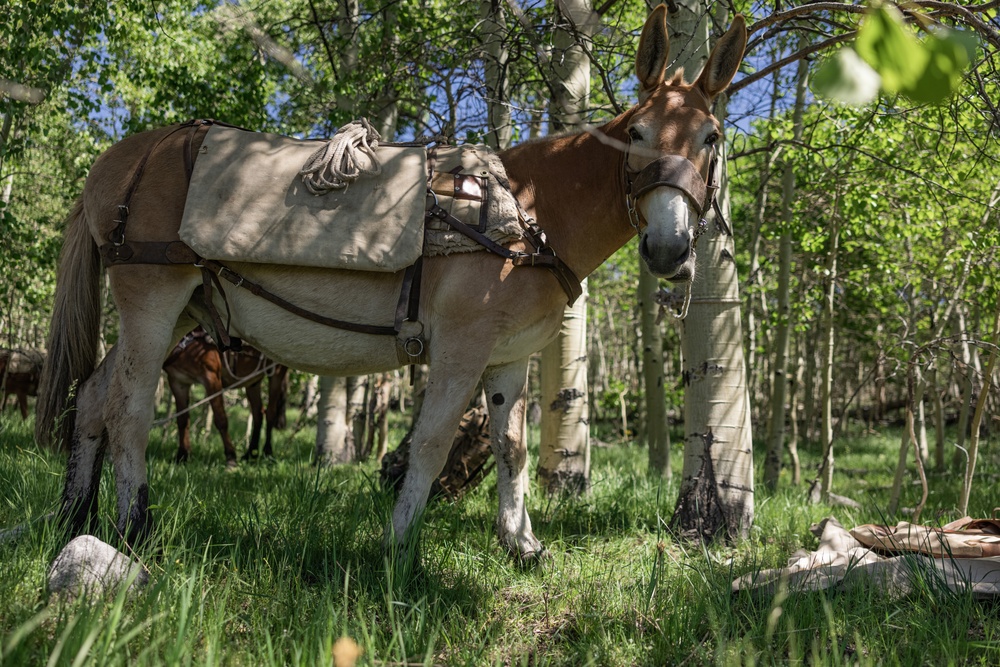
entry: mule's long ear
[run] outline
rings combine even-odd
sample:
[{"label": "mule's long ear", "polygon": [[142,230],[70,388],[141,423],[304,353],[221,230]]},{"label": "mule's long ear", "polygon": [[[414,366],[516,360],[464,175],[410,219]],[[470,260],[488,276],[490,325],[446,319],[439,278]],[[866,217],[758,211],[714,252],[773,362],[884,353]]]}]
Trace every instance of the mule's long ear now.
[{"label": "mule's long ear", "polygon": [[717,95],[726,89],[735,75],[741,63],[747,42],[747,31],[745,19],[742,15],[737,15],[729,29],[720,39],[712,51],[704,68],[695,83],[710,99],[714,99]]},{"label": "mule's long ear", "polygon": [[643,99],[663,81],[669,52],[669,40],[666,23],[666,5],[659,4],[650,14],[642,30],[636,57],[636,75],[640,84],[639,99]]}]

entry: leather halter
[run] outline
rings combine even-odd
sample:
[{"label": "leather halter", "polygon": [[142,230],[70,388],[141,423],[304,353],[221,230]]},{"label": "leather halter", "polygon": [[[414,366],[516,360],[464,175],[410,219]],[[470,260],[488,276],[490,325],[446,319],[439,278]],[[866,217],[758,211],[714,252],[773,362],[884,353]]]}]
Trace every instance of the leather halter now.
[{"label": "leather halter", "polygon": [[707,227],[705,217],[710,208],[715,208],[718,215],[722,216],[715,198],[720,186],[719,182],[718,153],[713,145],[709,165],[708,176],[706,180],[688,158],[674,154],[666,155],[654,160],[637,172],[628,169],[628,157],[632,144],[630,140],[624,158],[622,171],[625,184],[627,209],[630,222],[638,234],[645,223],[638,208],[638,198],[657,187],[669,187],[680,191],[688,200],[689,204],[700,220],[698,226],[694,233],[692,244],[702,235]]}]

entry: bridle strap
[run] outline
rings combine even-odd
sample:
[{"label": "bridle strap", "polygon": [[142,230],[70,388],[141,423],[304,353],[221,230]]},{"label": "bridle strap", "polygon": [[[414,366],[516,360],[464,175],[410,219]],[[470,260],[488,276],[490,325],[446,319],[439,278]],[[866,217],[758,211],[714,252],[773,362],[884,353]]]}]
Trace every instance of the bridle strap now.
[{"label": "bridle strap", "polygon": [[707,179],[703,179],[701,174],[690,160],[680,155],[666,155],[654,160],[637,172],[628,171],[628,153],[631,146],[631,141],[625,153],[622,172],[625,182],[627,208],[631,224],[639,231],[641,219],[637,206],[639,197],[658,187],[668,187],[678,190],[685,195],[699,218],[698,228],[695,232],[695,240],[702,234],[707,226],[705,217],[709,209],[714,209],[721,217],[721,212],[717,204],[716,195],[720,187],[719,179],[718,155],[714,145],[710,159]]},{"label": "bridle strap", "polygon": [[706,182],[690,160],[678,155],[666,155],[655,160],[642,169],[636,176],[631,185],[632,196],[637,199],[649,191],[661,186],[667,186],[681,191],[689,200],[693,208],[701,213],[701,209],[707,200],[707,189]]}]

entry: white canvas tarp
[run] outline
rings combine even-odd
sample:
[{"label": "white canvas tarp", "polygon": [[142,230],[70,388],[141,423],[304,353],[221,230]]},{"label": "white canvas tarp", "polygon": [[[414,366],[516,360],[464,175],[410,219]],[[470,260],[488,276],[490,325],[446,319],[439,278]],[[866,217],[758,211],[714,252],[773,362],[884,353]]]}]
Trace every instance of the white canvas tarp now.
[{"label": "white canvas tarp", "polygon": [[[732,592],[746,590],[755,594],[774,595],[783,586],[790,592],[816,591],[840,586],[847,587],[861,586],[877,588],[888,594],[905,594],[921,586],[941,586],[956,591],[970,590],[975,597],[990,598],[1000,594],[1000,556],[964,557],[959,553],[983,553],[982,548],[972,547],[967,549],[956,546],[964,539],[959,530],[944,540],[940,530],[917,526],[920,530],[909,529],[914,524],[900,524],[895,527],[881,527],[861,526],[848,532],[832,516],[813,528],[820,539],[819,549],[810,553],[802,550],[793,554],[786,567],[751,572],[733,581]],[[882,549],[882,544],[889,544],[883,536],[899,531],[895,544],[907,543],[908,548],[899,551]],[[977,544],[981,543],[983,536],[970,529],[965,538]],[[881,538],[868,540],[867,536],[882,534]],[[868,541],[867,545],[858,540],[855,534]],[[946,545],[949,540],[955,542],[954,546]],[[995,542],[988,538],[987,545]]]},{"label": "white canvas tarp", "polygon": [[413,264],[422,253],[426,188],[426,150],[421,147],[382,146],[377,151],[382,173],[363,176],[346,188],[318,196],[308,193],[298,172],[322,143],[216,125],[210,128],[197,155],[179,237],[203,257],[219,260],[394,272]]}]

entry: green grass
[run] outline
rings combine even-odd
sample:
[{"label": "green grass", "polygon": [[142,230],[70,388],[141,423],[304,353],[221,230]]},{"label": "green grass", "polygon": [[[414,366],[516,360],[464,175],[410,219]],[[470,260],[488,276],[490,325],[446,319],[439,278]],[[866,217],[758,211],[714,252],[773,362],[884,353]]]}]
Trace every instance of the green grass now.
[{"label": "green grass", "polygon": [[[882,519],[898,449],[898,432],[859,436],[840,442],[835,490],[862,502],[862,511],[806,505],[803,489],[786,486],[773,495],[757,490],[757,520],[748,540],[732,547],[675,542],[666,531],[678,485],[646,478],[644,448],[622,445],[593,450],[593,492],[583,499],[551,499],[535,493],[529,500],[536,532],[554,555],[545,569],[522,570],[501,552],[492,531],[496,502],[493,476],[460,503],[436,502],[428,510],[422,541],[422,568],[413,577],[385,565],[380,544],[393,499],[379,488],[375,463],[325,470],[309,466],[313,429],[277,434],[277,462],[242,465],[237,472],[225,473],[218,435],[195,441],[193,460],[183,467],[171,463],[176,434],[169,427],[153,431],[148,458],[157,534],[140,556],[152,573],[152,585],[135,595],[67,602],[45,597],[45,570],[66,540],[50,524],[37,523],[16,542],[0,546],[0,665],[112,665],[119,664],[330,665],[332,643],[346,634],[365,649],[359,665],[495,665],[990,664],[1000,663],[1000,615],[994,605],[928,588],[894,600],[864,589],[771,597],[730,594],[731,579],[756,569],[780,566],[796,548],[816,546],[808,525],[832,513],[846,526]],[[60,494],[64,463],[60,456],[36,451],[29,427],[10,411],[0,418],[0,528],[14,526],[53,510]],[[995,504],[1000,460],[994,444],[986,440],[971,512],[986,516]],[[933,475],[926,520],[951,519],[959,485],[957,475]],[[102,481],[100,538],[112,540],[113,484],[108,471]],[[812,478],[816,452],[803,452],[804,478]],[[920,489],[907,485],[903,505],[916,503]]]}]

